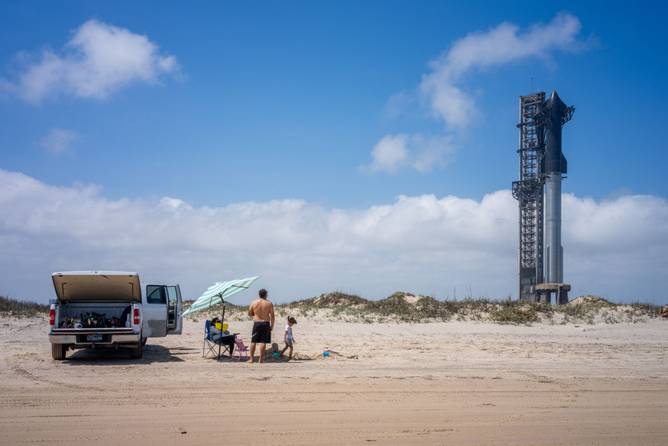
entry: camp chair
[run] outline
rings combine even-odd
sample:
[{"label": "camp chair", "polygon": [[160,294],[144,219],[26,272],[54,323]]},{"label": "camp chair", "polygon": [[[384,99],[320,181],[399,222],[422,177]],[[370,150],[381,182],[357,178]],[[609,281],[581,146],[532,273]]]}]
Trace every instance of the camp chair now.
[{"label": "camp chair", "polygon": [[248,358],[249,354],[248,355],[249,350],[248,346],[245,345],[242,340],[238,335],[235,339],[235,350],[237,351],[238,357],[239,360]]},{"label": "camp chair", "polygon": [[216,358],[216,359],[220,359],[222,353],[226,352],[231,355],[232,355],[228,346],[222,343],[222,337],[217,339],[213,339],[213,334],[211,328],[211,321],[206,319],[205,324],[205,335],[203,341],[202,357],[207,358],[209,354],[213,354]]}]

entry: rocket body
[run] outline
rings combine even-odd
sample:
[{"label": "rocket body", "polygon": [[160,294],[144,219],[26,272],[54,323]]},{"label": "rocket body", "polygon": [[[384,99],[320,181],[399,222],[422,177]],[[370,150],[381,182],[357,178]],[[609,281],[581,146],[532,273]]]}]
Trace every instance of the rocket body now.
[{"label": "rocket body", "polygon": [[559,97],[554,91],[550,98],[546,101],[544,109],[545,129],[545,149],[542,169],[545,181],[545,247],[544,251],[546,256],[545,273],[545,281],[549,283],[563,283],[563,248],[561,244],[561,184],[563,174],[567,173],[567,162],[562,151],[562,126],[570,117],[571,109]]},{"label": "rocket body", "polygon": [[546,282],[551,283],[563,283],[563,249],[561,243],[561,184],[562,180],[560,172],[547,175],[545,182],[545,247],[546,263],[545,268]]}]

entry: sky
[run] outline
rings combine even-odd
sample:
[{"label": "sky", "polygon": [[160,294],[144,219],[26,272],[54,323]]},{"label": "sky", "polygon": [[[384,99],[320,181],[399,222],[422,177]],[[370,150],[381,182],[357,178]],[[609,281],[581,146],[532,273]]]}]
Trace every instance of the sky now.
[{"label": "sky", "polygon": [[442,298],[517,296],[517,204],[508,190],[518,175],[517,97],[531,92],[557,90],[565,102],[576,107],[573,119],[564,128],[564,149],[570,171],[563,185],[565,280],[573,284],[573,294],[598,294],[616,301],[668,302],[662,280],[668,270],[668,184],[664,179],[668,152],[661,128],[667,121],[665,6],[608,2],[603,11],[598,2],[465,2],[260,2],[244,5],[232,2],[203,2],[187,8],[162,2],[5,2],[0,7],[0,294],[43,302],[53,297],[50,272],[66,270],[133,270],[146,282],[180,283],[187,297],[194,297],[214,281],[259,274],[274,300],[285,301],[337,290],[379,299],[399,289]]}]

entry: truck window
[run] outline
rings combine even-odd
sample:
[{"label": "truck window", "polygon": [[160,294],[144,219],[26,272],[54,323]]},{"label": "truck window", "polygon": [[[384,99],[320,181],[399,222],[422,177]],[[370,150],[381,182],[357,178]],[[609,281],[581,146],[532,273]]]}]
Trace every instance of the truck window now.
[{"label": "truck window", "polygon": [[154,285],[147,285],[147,303],[152,304],[167,304],[167,297],[165,291],[164,286]]},{"label": "truck window", "polygon": [[168,328],[176,328],[177,324],[176,322],[177,306],[177,302],[178,298],[176,286],[166,286],[168,300],[167,311],[167,324]]},{"label": "truck window", "polygon": [[170,307],[172,307],[170,306],[176,307],[177,303],[177,294],[176,287],[174,286],[168,286],[167,289],[167,293],[169,301],[168,303]]}]

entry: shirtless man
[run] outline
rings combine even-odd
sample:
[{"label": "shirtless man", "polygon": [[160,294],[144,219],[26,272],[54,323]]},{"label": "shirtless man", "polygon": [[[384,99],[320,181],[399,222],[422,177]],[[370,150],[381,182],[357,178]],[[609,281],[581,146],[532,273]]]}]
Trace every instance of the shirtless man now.
[{"label": "shirtless man", "polygon": [[261,364],[264,360],[267,343],[271,343],[271,332],[273,329],[275,318],[273,304],[267,298],[267,292],[264,288],[259,291],[259,298],[252,302],[249,308],[248,314],[252,317],[254,322],[251,339],[250,352],[250,363],[253,363],[256,344],[260,343],[260,350],[259,361]]}]

